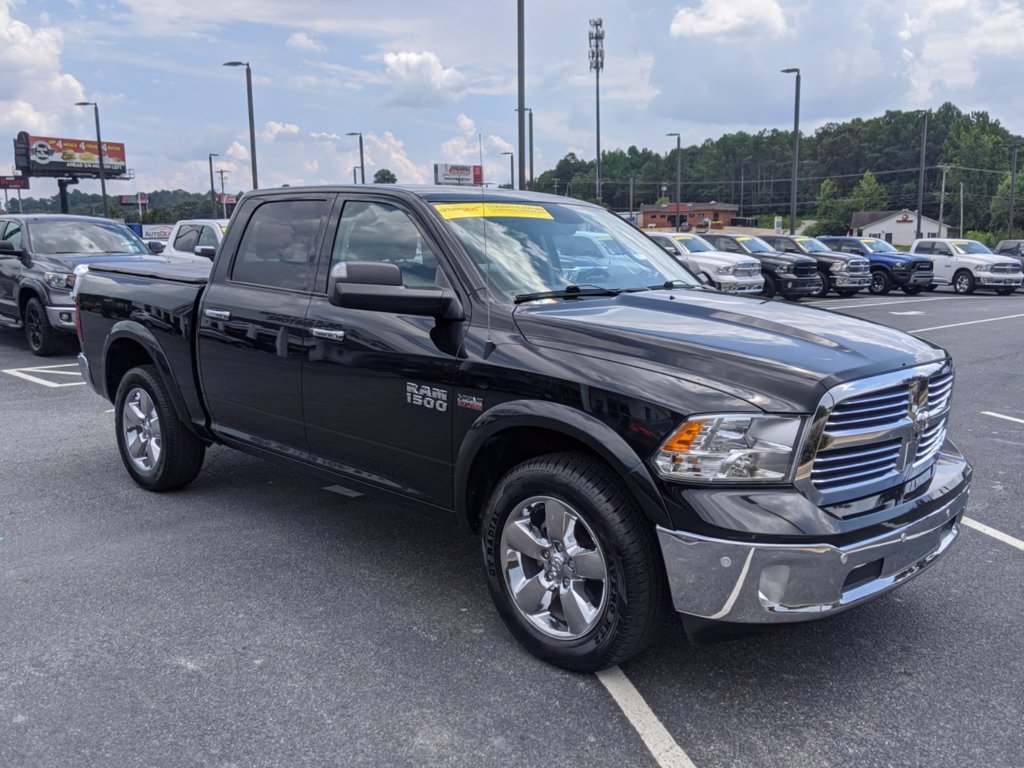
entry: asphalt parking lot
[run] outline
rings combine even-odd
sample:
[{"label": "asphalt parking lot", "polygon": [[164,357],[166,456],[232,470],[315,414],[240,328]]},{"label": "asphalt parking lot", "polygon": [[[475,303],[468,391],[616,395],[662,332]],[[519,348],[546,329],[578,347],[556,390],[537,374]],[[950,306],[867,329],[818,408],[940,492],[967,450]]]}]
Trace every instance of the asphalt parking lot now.
[{"label": "asphalt parking lot", "polygon": [[898,293],[810,303],[906,330],[951,350],[958,374],[950,434],[975,466],[975,480],[963,534],[944,561],[892,594],[831,619],[710,645],[690,646],[681,633],[670,633],[648,653],[601,677],[561,672],[525,654],[505,629],[487,594],[476,540],[429,518],[223,448],[211,449],[200,477],[182,492],[150,495],[131,482],[117,457],[110,406],[83,385],[71,354],[41,360],[27,353],[19,330],[0,329],[0,727],[0,766],[478,766],[482,765],[667,766],[1020,766],[1024,760],[1024,521],[1024,461],[1024,294],[960,296],[941,290],[912,297]]}]

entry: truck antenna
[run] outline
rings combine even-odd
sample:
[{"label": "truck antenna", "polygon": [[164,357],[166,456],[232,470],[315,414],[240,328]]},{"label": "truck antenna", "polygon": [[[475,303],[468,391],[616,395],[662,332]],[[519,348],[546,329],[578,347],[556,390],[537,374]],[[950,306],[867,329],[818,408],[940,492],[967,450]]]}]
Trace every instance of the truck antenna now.
[{"label": "truck antenna", "polygon": [[[483,230],[484,269],[485,273],[486,294],[485,298],[486,306],[486,324],[487,334],[483,354],[485,360],[491,355],[496,348],[491,335],[491,302],[490,265],[487,247],[487,227],[486,204],[484,186],[481,180],[481,218]],[[478,148],[481,170],[483,167],[482,134],[478,134]]]}]

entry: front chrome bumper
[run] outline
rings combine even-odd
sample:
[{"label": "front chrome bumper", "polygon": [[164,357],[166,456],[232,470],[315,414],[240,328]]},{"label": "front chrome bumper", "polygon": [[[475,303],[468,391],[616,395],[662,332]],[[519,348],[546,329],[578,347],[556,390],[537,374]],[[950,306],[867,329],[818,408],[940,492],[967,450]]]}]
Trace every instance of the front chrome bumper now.
[{"label": "front chrome bumper", "polygon": [[944,553],[959,533],[959,522],[966,507],[969,489],[965,488],[953,498],[924,517],[887,533],[844,546],[824,544],[755,544],[709,538],[685,532],[657,529],[675,608],[680,612],[712,620],[741,623],[773,623],[803,621],[842,611],[880,595],[923,571]]},{"label": "front chrome bumper", "polygon": [[1022,283],[1022,277],[1019,275],[1003,275],[975,274],[975,278],[978,284],[982,286],[1007,287],[1011,286],[1020,287]]},{"label": "front chrome bumper", "polygon": [[869,286],[871,282],[871,277],[869,274],[852,276],[841,273],[835,273],[832,277],[832,282],[835,287],[850,287],[865,288]]},{"label": "front chrome bumper", "polygon": [[65,330],[75,331],[75,317],[76,309],[74,305],[52,305],[46,307],[47,318],[51,326]]}]

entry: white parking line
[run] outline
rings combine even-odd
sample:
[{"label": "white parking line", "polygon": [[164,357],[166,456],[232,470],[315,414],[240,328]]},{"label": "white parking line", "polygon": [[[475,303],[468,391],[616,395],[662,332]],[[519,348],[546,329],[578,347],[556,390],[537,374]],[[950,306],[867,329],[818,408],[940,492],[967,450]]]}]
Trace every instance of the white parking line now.
[{"label": "white parking line", "polygon": [[[55,376],[70,376],[81,379],[77,363],[10,369],[5,369],[1,372],[17,377],[51,388],[85,385],[86,381],[82,380],[64,383],[53,382],[32,374]],[[69,368],[74,370],[61,370]]]},{"label": "white parking line", "polygon": [[911,303],[909,304],[928,302],[954,300],[959,300],[964,297],[959,296],[942,296],[938,297],[894,299],[886,301],[867,303],[863,303],[856,300],[846,299],[823,302],[807,303],[808,306],[836,307],[845,308],[854,308],[884,306],[890,306]]},{"label": "white parking line", "polygon": [[619,667],[615,667],[596,673],[597,677],[607,690],[640,736],[659,766],[663,768],[695,768],[694,764],[665,728],[659,719]]},{"label": "white parking line", "polygon": [[964,517],[961,522],[967,526],[1020,550],[1024,551],[1024,541],[1008,535],[1001,532],[975,520]]},{"label": "white parking line", "polygon": [[1020,424],[1024,424],[1024,419],[1008,416],[1000,414],[993,412],[983,411],[982,414],[996,418],[1001,419]]},{"label": "white parking line", "polygon": [[1024,317],[1024,314],[1018,314],[1014,315],[968,321],[953,324],[912,330],[908,333],[920,333],[924,332],[944,329],[998,321],[1004,320],[1015,319]]}]

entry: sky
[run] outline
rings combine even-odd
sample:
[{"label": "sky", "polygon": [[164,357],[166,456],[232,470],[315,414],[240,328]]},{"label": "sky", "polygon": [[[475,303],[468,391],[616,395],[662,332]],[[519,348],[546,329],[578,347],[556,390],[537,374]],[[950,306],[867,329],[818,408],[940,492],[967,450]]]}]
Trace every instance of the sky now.
[{"label": "sky", "polygon": [[[482,146],[485,181],[509,182],[509,151],[517,152],[517,1],[395,0],[385,3],[308,0],[0,0],[0,137],[10,137],[0,158],[0,176],[13,166],[13,140],[17,133],[83,139],[96,137],[92,109],[74,106],[76,101],[97,101],[104,141],[123,142],[134,180],[108,182],[109,195],[129,195],[161,189],[209,190],[209,153],[215,153],[214,170],[225,168],[228,193],[251,188],[245,68],[221,66],[232,59],[249,62],[252,71],[259,186],[348,183],[360,161],[355,130],[363,134],[367,182],[383,167],[407,183],[431,183],[434,163],[478,163]],[[588,65],[589,20],[603,19],[605,64],[600,81],[601,147],[606,150],[636,146],[668,153],[676,142],[665,134],[678,131],[685,147],[732,132],[792,128],[794,79],[780,69],[801,68],[801,131],[807,133],[829,122],[877,116],[888,110],[935,108],[949,100],[965,111],[984,110],[1015,134],[1024,133],[1024,109],[1019,74],[1024,63],[1024,0],[648,0],[642,4],[607,0],[525,0],[525,99],[534,116],[534,174],[550,168],[570,151],[587,160],[595,156],[595,78]],[[33,178],[29,197],[55,195],[56,182]],[[83,180],[77,189],[99,193],[99,181]]]}]

